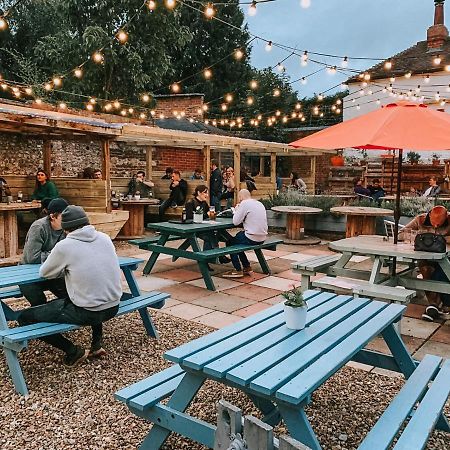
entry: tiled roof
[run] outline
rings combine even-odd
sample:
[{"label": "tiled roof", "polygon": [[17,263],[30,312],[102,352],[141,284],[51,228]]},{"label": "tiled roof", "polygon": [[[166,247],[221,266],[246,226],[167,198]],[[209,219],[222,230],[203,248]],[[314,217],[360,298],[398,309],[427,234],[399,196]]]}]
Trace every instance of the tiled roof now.
[{"label": "tiled roof", "polygon": [[164,118],[166,119],[155,119],[155,123],[158,127],[166,129],[170,129],[182,131],[196,132],[210,134],[225,135],[229,135],[231,134],[221,129],[205,123],[196,121],[191,123],[188,119]]},{"label": "tiled roof", "polygon": [[[443,71],[443,67],[450,63],[450,38],[447,38],[442,48],[429,50],[427,46],[427,41],[420,41],[415,45],[380,63],[364,71],[370,74],[372,80],[403,76],[410,71],[413,74],[423,74]],[[442,61],[439,66],[433,65],[433,58],[438,55],[442,56]],[[362,81],[357,75],[348,79],[346,83],[353,83]],[[389,70],[384,69],[384,63],[390,59],[393,63],[393,67]]]}]

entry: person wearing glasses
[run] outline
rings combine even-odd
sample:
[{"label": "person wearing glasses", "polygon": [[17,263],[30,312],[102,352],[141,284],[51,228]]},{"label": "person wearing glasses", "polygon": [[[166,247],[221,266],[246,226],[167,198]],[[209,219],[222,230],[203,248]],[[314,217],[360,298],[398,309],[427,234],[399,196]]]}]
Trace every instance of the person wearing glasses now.
[{"label": "person wearing glasses", "polygon": [[59,197],[59,193],[57,187],[53,182],[49,180],[49,176],[43,169],[39,169],[36,174],[36,183],[34,191],[31,197],[33,201],[34,200],[42,200],[45,198],[54,199]]}]

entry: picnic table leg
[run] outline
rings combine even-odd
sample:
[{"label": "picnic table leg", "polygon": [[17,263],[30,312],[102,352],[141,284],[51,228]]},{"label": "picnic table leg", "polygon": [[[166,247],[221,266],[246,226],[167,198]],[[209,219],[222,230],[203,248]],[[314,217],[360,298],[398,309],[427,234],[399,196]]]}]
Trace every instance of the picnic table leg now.
[{"label": "picnic table leg", "polygon": [[270,275],[271,273],[271,271],[269,267],[262,251],[262,249],[254,249],[255,253],[258,259],[258,261],[264,273]]},{"label": "picnic table leg", "polygon": [[320,450],[322,449],[314,431],[311,426],[302,406],[299,408],[294,408],[285,404],[279,404],[278,408],[291,436],[313,450]]},{"label": "picnic table leg", "polygon": [[[199,267],[203,277],[206,286],[208,290],[215,291],[215,286],[208,268],[208,263],[205,261],[197,261]],[[194,252],[201,252],[200,247],[198,243],[197,238],[194,236],[189,239],[190,244]]]},{"label": "picnic table leg", "polygon": [[[177,248],[180,250],[187,250],[191,244],[190,243],[188,239],[187,239]],[[179,256],[175,256],[175,254],[172,258],[172,262],[174,262],[178,260]]]},{"label": "picnic table leg", "polygon": [[[147,309],[148,308],[142,308],[138,310],[138,311],[142,320],[148,336],[158,339],[159,337],[157,330]],[[141,295],[140,289],[138,284],[134,276],[132,268],[128,266],[122,268],[125,277],[133,297],[137,297]],[[155,308],[160,307],[159,303],[154,305]],[[163,302],[161,306],[165,303]]]},{"label": "picnic table leg", "polygon": [[16,391],[23,396],[27,397],[29,393],[27,387],[25,379],[18,358],[18,352],[4,347],[4,351],[11,377]]},{"label": "picnic table leg", "polygon": [[[168,402],[167,406],[181,412],[186,410],[205,381],[205,377],[198,376],[187,372]],[[140,450],[158,450],[170,435],[171,431],[162,427],[155,423],[150,431],[140,446]]]},{"label": "picnic table leg", "polygon": [[275,405],[270,401],[256,396],[251,394],[247,393],[248,397],[251,399],[254,404],[264,415],[262,421],[272,426],[275,426],[279,424],[281,420],[281,416],[279,411],[276,405]]},{"label": "picnic table leg", "polygon": [[[405,346],[400,336],[396,330],[393,324],[391,324],[381,333],[392,354],[399,367],[407,380],[410,377],[416,368],[416,364]],[[436,424],[436,428],[443,431],[450,432],[450,424],[442,412]]]},{"label": "picnic table leg", "polygon": [[[149,258],[143,270],[143,274],[148,275],[151,271],[159,256],[159,252],[153,251]],[[160,237],[157,243],[159,245],[165,245],[170,236],[170,233],[161,233]]]}]

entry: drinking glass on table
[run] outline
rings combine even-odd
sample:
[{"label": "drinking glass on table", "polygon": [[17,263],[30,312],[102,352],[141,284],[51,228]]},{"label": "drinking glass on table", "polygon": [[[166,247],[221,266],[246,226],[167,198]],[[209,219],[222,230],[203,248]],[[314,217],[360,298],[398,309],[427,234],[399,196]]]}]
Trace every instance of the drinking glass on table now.
[{"label": "drinking glass on table", "polygon": [[210,220],[215,220],[216,216],[215,206],[211,206],[209,207],[208,216]]}]

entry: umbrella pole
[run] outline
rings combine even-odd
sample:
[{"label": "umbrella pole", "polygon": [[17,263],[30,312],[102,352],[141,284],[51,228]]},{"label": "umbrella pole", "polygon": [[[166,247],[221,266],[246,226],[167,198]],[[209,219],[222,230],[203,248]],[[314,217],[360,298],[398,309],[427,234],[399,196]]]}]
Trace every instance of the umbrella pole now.
[{"label": "umbrella pole", "polygon": [[[399,149],[398,163],[397,182],[396,197],[394,215],[394,223],[395,221],[394,230],[394,244],[397,244],[398,240],[398,233],[400,214],[400,206],[401,184],[402,160],[403,149]],[[396,276],[396,258],[393,258],[391,276]]]},{"label": "umbrella pole", "polygon": [[394,174],[395,156],[395,150],[393,150],[393,154],[391,162],[391,168],[390,185],[390,195],[392,195],[393,191],[393,182]]}]

